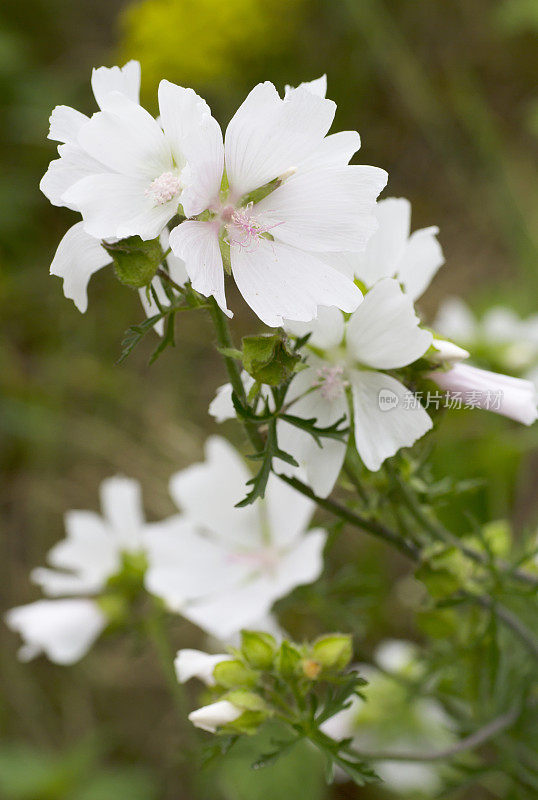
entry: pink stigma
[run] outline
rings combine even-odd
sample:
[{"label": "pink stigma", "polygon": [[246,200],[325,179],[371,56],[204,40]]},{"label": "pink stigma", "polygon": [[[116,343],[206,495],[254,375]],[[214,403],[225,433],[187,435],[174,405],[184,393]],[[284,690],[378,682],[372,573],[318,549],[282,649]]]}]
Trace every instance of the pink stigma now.
[{"label": "pink stigma", "polygon": [[169,171],[163,173],[152,181],[150,185],[144,192],[145,196],[151,199],[155,204],[160,205],[164,204],[170,201],[180,192],[181,186],[179,178],[173,173]]},{"label": "pink stigma", "polygon": [[324,399],[331,402],[337,399],[348,385],[347,381],[343,379],[344,369],[342,366],[330,366],[326,365],[317,370],[317,379],[314,385],[318,387]]}]

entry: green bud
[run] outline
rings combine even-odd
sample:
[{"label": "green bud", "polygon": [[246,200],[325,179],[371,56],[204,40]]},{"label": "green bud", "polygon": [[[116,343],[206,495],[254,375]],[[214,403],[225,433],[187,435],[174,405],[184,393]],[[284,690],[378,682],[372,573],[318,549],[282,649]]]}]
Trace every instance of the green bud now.
[{"label": "green bud", "polygon": [[237,707],[246,711],[259,711],[257,712],[269,711],[263,698],[254,692],[238,689],[229,692],[221,698],[227,700]]},{"label": "green bud", "polygon": [[252,670],[240,661],[235,659],[220,662],[214,667],[213,676],[217,684],[225,688],[246,687],[254,686],[257,681],[257,674]]},{"label": "green bud", "polygon": [[244,711],[238,718],[222,727],[222,730],[228,733],[239,733],[251,736],[256,734],[261,726],[267,719],[270,714],[268,711]]},{"label": "green bud", "polygon": [[133,236],[111,244],[103,242],[103,246],[112,257],[116,276],[120,282],[132,288],[142,288],[150,283],[163,259],[164,254],[158,238],[150,241],[144,241],[138,236]]},{"label": "green bud", "polygon": [[264,670],[268,669],[272,666],[277,647],[275,638],[269,633],[244,630],[241,633],[241,651],[246,661],[255,669]]},{"label": "green bud", "polygon": [[311,652],[312,658],[320,664],[323,668],[328,669],[341,670],[348,666],[352,658],[353,654],[352,637],[346,634],[332,634],[321,637],[313,644]]},{"label": "green bud", "polygon": [[276,656],[276,664],[278,672],[285,678],[291,678],[297,674],[302,657],[300,651],[287,641],[283,641]]},{"label": "green bud", "polygon": [[301,357],[288,348],[287,340],[283,335],[276,333],[247,336],[242,339],[243,349],[243,364],[246,371],[259,383],[276,386],[291,377]]}]

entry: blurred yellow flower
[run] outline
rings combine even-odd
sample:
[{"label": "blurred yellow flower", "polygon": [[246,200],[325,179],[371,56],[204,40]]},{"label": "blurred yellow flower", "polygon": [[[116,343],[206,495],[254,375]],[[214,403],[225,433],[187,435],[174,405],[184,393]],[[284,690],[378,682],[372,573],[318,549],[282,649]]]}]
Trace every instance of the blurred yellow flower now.
[{"label": "blurred yellow flower", "polygon": [[295,33],[303,0],[272,0],[269,10],[267,0],[144,0],[128,7],[122,14],[123,37],[122,52],[124,59],[135,58],[141,61],[144,83],[151,88],[165,75],[170,80],[196,86],[204,83],[234,79],[241,75],[248,60],[259,60],[283,51],[290,43]]}]

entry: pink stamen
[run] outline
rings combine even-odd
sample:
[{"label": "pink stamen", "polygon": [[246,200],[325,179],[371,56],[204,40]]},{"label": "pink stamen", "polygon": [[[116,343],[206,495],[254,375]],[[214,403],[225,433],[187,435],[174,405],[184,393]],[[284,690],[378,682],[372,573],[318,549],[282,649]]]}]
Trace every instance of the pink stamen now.
[{"label": "pink stamen", "polygon": [[231,246],[235,246],[248,252],[252,252],[259,245],[259,241],[261,237],[282,223],[276,223],[270,226],[265,226],[258,221],[252,213],[252,202],[245,207],[234,209],[229,216],[229,220],[227,227],[229,237],[228,241]]},{"label": "pink stamen", "polygon": [[258,550],[243,552],[235,552],[229,553],[227,560],[231,563],[243,563],[249,566],[256,570],[264,572],[271,572],[278,565],[279,559],[279,553],[273,548],[262,548]]}]

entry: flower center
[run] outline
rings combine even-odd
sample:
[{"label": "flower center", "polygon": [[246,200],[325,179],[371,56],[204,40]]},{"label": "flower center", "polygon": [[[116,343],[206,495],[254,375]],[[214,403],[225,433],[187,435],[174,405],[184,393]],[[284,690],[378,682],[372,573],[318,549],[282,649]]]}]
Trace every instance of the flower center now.
[{"label": "flower center", "polygon": [[242,563],[247,565],[257,572],[272,573],[279,563],[279,552],[273,547],[269,546],[255,550],[229,553],[228,560],[233,563]]},{"label": "flower center", "polygon": [[250,253],[257,248],[261,238],[280,223],[269,226],[264,226],[256,217],[252,212],[253,203],[249,203],[247,206],[233,209],[225,209],[223,216],[226,221],[226,227],[228,234],[228,243]]},{"label": "flower center", "polygon": [[163,173],[152,181],[150,185],[146,189],[144,193],[146,197],[148,197],[157,205],[161,205],[168,202],[178,195],[181,189],[181,185],[179,177],[172,172],[168,171]]},{"label": "flower center", "polygon": [[324,399],[330,402],[332,402],[342,395],[345,389],[349,384],[344,378],[344,368],[339,365],[333,366],[325,365],[317,370],[317,378],[314,385],[318,387]]}]

